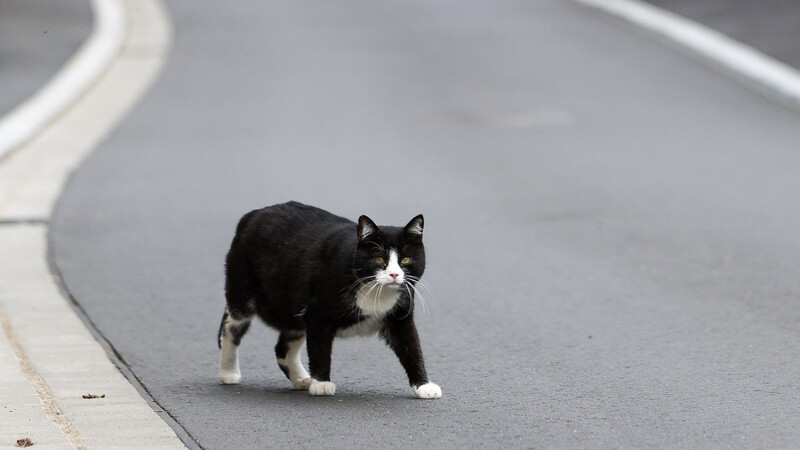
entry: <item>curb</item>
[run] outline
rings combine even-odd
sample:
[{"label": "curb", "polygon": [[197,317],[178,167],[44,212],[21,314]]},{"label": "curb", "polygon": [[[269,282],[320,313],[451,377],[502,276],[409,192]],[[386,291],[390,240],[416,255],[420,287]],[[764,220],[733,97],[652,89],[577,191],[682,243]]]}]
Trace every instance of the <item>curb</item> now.
[{"label": "curb", "polygon": [[572,0],[585,5],[603,11],[669,40],[708,60],[757,91],[770,97],[800,113],[800,71],[730,37],[710,28],[681,16],[637,0]]},{"label": "curb", "polygon": [[[168,15],[160,0],[91,0],[95,17],[92,34],[71,59],[40,91],[3,118],[0,124],[0,249],[0,273],[5,274],[0,288],[0,366],[0,446],[13,446],[18,439],[30,439],[34,445],[55,448],[133,447],[186,448],[184,443],[144,397],[119,369],[60,290],[60,279],[49,270],[47,237],[50,214],[69,175],[113,129],[148,90],[165,64],[172,36]],[[188,436],[172,423],[185,440]],[[188,439],[186,445],[197,446]]]}]

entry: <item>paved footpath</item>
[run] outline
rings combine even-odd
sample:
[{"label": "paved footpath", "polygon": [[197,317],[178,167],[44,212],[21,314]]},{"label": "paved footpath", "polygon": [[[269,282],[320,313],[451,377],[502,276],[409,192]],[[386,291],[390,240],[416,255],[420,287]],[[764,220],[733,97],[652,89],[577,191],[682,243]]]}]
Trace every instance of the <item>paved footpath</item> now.
[{"label": "paved footpath", "polygon": [[[75,6],[79,16],[91,9],[95,18],[90,36],[82,35],[85,25],[74,27],[70,13],[54,27],[42,25],[48,22],[30,18],[35,12],[19,2],[3,3],[3,23],[45,31],[71,44],[40,59],[28,57],[43,40],[23,33],[3,41],[4,69],[16,92],[3,96],[5,112],[0,121],[0,306],[0,448],[31,445],[37,448],[99,448],[110,447],[185,448],[172,429],[110,359],[104,347],[88,329],[71,303],[61,294],[58,277],[52,277],[48,261],[47,236],[50,213],[67,176],[127,112],[154,79],[166,56],[170,29],[159,3],[153,1],[94,0]],[[48,7],[50,13],[70,12],[72,6],[66,2]],[[18,79],[30,68],[31,80]]]}]

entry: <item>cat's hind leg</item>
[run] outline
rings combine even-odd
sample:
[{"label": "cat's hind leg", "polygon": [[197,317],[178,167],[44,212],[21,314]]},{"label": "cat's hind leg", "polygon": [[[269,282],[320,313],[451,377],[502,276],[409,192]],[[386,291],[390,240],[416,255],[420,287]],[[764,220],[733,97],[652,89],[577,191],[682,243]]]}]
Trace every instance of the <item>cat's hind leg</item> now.
[{"label": "cat's hind leg", "polygon": [[296,390],[308,390],[312,380],[305,368],[302,364],[300,355],[302,348],[306,341],[305,334],[299,331],[280,332],[279,339],[275,349],[278,364],[280,368],[291,382]]},{"label": "cat's hind leg", "polygon": [[238,348],[242,338],[249,328],[253,314],[236,310],[231,311],[230,308],[226,308],[221,324],[219,332],[218,344],[221,350],[219,374],[220,381],[224,384],[238,384],[241,379],[241,374],[238,361]]}]

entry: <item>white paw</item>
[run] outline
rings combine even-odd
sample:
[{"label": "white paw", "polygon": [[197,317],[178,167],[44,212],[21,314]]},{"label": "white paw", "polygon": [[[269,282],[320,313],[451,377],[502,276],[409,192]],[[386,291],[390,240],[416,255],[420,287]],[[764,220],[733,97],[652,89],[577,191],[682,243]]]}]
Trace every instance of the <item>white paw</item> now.
[{"label": "white paw", "polygon": [[312,378],[308,377],[306,378],[292,381],[295,390],[309,390],[309,388],[314,380]]},{"label": "white paw", "polygon": [[334,395],[336,387],[334,383],[330,382],[322,382],[312,379],[309,388],[309,393],[316,396],[327,395]]},{"label": "white paw", "polygon": [[436,384],[431,382],[425,384],[418,387],[414,387],[413,390],[415,394],[418,398],[425,399],[432,399],[441,398],[442,394],[441,388]]},{"label": "white paw", "polygon": [[241,380],[241,376],[240,372],[238,372],[227,370],[222,370],[222,368],[219,372],[219,378],[222,384],[239,384],[240,380]]}]

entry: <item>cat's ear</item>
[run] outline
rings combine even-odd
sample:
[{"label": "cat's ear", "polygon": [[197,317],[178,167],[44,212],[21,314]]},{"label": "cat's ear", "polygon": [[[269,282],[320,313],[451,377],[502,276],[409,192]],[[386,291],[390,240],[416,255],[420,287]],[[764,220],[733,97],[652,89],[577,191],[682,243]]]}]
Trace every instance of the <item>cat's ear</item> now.
[{"label": "cat's ear", "polygon": [[404,230],[405,236],[422,241],[424,222],[423,216],[420,214],[415,217],[405,226]]},{"label": "cat's ear", "polygon": [[373,235],[379,232],[377,225],[368,217],[365,215],[359,216],[357,231],[358,238],[359,242],[363,241]]}]

